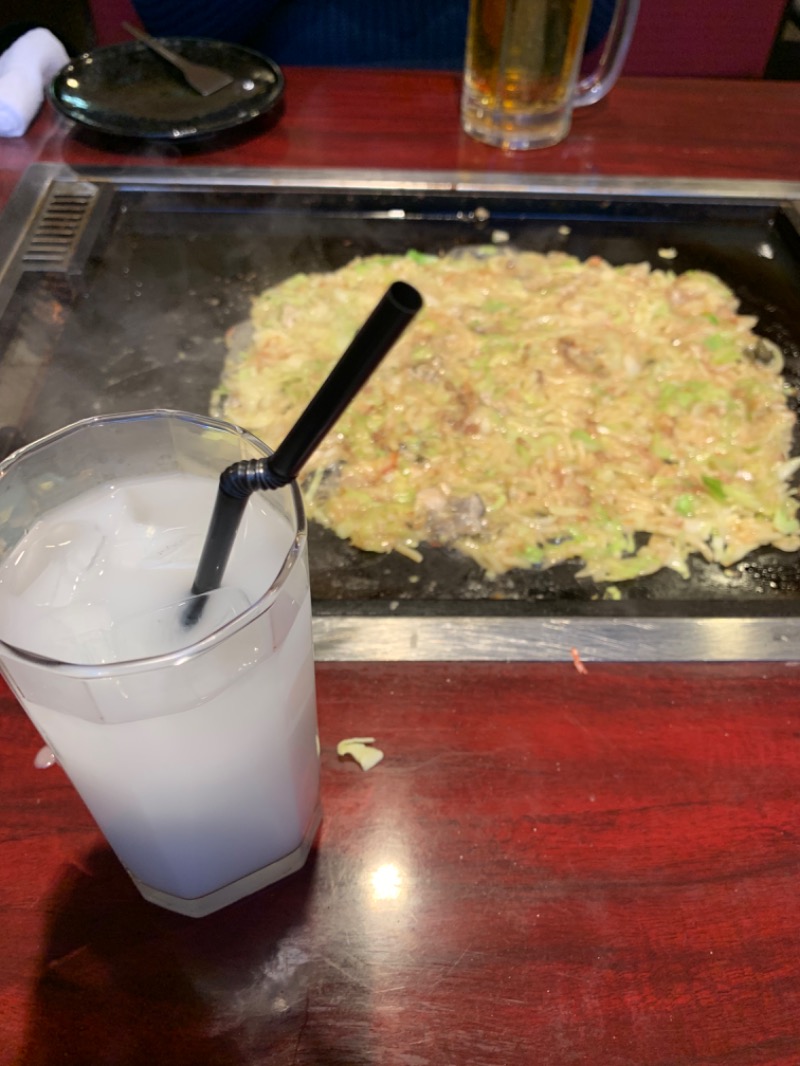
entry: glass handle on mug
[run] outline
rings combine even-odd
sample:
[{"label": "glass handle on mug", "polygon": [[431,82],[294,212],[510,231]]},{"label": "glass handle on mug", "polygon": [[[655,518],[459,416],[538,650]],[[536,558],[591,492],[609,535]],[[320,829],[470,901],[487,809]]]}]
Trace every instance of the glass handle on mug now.
[{"label": "glass handle on mug", "polygon": [[574,106],[587,106],[600,100],[608,93],[617,80],[628,53],[637,19],[640,0],[618,0],[609,30],[606,37],[598,64],[594,71],[579,80],[573,101]]}]

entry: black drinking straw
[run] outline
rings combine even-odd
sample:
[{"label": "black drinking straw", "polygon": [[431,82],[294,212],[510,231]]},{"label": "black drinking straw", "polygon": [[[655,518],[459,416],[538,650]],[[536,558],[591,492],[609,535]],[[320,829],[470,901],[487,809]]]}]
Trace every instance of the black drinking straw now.
[{"label": "black drinking straw", "polygon": [[294,479],[320,443],[422,306],[422,299],[418,291],[406,282],[397,281],[390,286],[281,444],[270,457],[234,463],[221,473],[216,500],[191,592],[197,598],[190,603],[184,616],[184,624],[193,625],[202,613],[205,595],[220,586],[237,530],[249,497],[255,490],[280,488]]}]

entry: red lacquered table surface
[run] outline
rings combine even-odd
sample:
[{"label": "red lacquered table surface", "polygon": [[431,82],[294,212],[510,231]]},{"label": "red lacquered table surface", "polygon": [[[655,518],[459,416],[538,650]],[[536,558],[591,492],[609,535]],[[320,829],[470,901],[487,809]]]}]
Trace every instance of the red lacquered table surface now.
[{"label": "red lacquered table surface", "polygon": [[93,138],[45,107],[24,138],[0,142],[0,206],[4,202],[24,168],[38,160],[73,164],[322,167],[427,169],[535,175],[539,173],[676,177],[777,179],[792,181],[800,179],[800,82],[764,82],[631,78],[623,80],[603,102],[575,112],[571,136],[559,146],[533,152],[511,154],[477,143],[460,131],[458,121],[460,82],[456,75],[427,72],[381,72],[297,69],[287,71],[285,113],[269,131],[243,129],[241,134],[193,145],[153,144],[132,147]]},{"label": "red lacquered table surface", "polygon": [[[141,901],[59,768],[35,770],[36,734],[4,687],[0,704],[0,1065],[287,1066],[575,1064],[794,1066],[800,1061],[800,718],[797,664],[589,664],[585,675],[569,663],[320,663],[318,671],[325,818],[312,858],[300,874],[200,922],[172,915]],[[25,138],[0,145],[0,203],[30,163],[402,168],[527,175],[538,173],[795,180],[800,176],[800,84],[628,79],[597,107],[578,114],[568,142],[543,152],[511,156],[471,142],[458,131],[458,79],[448,75],[289,70],[286,112],[276,126],[188,149],[102,145],[44,109]],[[334,754],[338,739],[373,734],[387,758],[368,774]]]},{"label": "red lacquered table surface", "polygon": [[[199,922],[163,912],[140,899],[61,772],[33,768],[38,742],[21,711],[6,697],[0,716],[0,801],[2,805],[0,1061],[23,1064],[330,1064],[731,1063],[796,1065],[800,1058],[800,719],[797,666],[591,666],[584,676],[568,664],[323,664],[318,671],[325,816],[316,849],[305,870],[250,899]],[[334,754],[339,738],[374,734],[387,755],[368,774]]]}]

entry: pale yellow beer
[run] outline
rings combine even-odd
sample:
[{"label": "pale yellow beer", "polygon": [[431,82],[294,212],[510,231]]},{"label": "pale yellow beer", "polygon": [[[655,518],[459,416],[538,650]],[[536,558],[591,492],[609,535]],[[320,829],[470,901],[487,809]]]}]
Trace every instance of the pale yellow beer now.
[{"label": "pale yellow beer", "polygon": [[467,132],[484,141],[507,148],[523,148],[545,146],[563,139],[568,132],[591,7],[591,0],[471,0],[467,36],[462,104],[462,125]]}]

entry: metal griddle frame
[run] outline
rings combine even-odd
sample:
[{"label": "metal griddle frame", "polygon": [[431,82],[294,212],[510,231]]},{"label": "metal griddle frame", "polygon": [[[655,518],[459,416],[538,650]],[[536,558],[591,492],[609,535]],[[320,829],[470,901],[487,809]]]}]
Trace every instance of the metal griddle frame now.
[{"label": "metal griddle frame", "polygon": [[[800,235],[800,183],[748,181],[619,178],[416,172],[309,170],[302,171],[191,167],[72,168],[63,164],[35,164],[26,172],[0,220],[0,321],[25,270],[78,274],[91,254],[104,212],[98,209],[119,189],[141,191],[307,192],[412,196],[441,195],[475,205],[482,195],[592,203],[623,200],[634,205],[660,202],[741,206],[778,205]],[[632,602],[604,603],[596,612],[516,603],[507,612],[496,603],[464,613],[449,613],[446,604],[428,614],[410,601],[366,605],[364,609],[337,608],[336,604],[317,605],[313,618],[317,660],[500,661],[567,661],[576,648],[584,661],[786,661],[795,659],[800,645],[800,596],[793,595],[760,612],[737,613],[736,604],[696,606],[682,616],[640,615]],[[25,372],[24,367],[4,368],[0,361],[0,403],[3,391]]]}]

